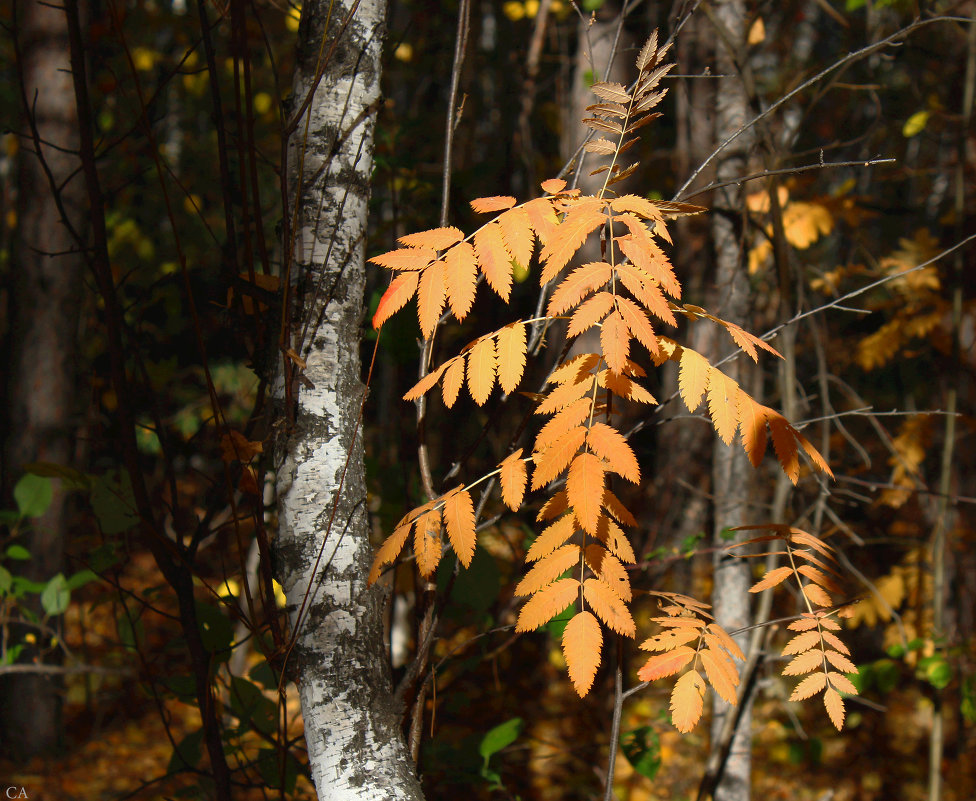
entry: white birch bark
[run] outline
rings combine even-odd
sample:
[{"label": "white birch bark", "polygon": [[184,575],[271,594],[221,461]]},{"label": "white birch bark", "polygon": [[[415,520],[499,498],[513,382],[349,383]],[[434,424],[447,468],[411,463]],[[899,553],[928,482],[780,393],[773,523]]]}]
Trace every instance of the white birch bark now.
[{"label": "white birch bark", "polygon": [[[353,438],[363,391],[359,353],[364,287],[363,242],[372,159],[373,105],[379,97],[380,50],[385,1],[307,0],[303,6],[292,108],[296,112],[310,91],[320,55],[333,52],[306,114],[289,142],[289,214],[293,208],[294,252],[292,260],[292,344],[307,330],[300,352],[307,364],[301,384],[295,382],[288,397],[294,406],[282,411],[282,435],[277,454],[278,532],[275,557],[276,572],[286,594],[291,626],[299,631],[289,662],[297,675],[312,775],[319,799],[333,801],[421,798],[419,783],[403,743],[398,712],[393,707],[383,634],[381,593],[365,585],[371,559],[365,503],[362,437]],[[310,585],[311,589],[299,627],[298,614]],[[277,399],[285,402],[283,381]]]}]

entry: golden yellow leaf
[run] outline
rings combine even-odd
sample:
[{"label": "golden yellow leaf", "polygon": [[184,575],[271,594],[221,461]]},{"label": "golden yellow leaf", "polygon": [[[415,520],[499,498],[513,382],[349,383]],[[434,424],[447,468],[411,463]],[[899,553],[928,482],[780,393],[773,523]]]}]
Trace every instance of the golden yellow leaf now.
[{"label": "golden yellow leaf", "polygon": [[618,213],[628,212],[632,212],[644,218],[659,221],[663,221],[663,215],[653,202],[645,198],[632,194],[617,197],[612,200],[610,205],[612,210]]},{"label": "golden yellow leaf", "polygon": [[527,471],[526,464],[522,457],[522,449],[521,447],[504,459],[500,466],[500,482],[503,502],[513,511],[517,511],[523,501],[527,479]]},{"label": "golden yellow leaf", "polygon": [[418,296],[418,317],[421,330],[425,337],[430,337],[439,320],[441,312],[444,306],[446,294],[444,278],[444,261],[436,261],[422,272],[419,283]]},{"label": "golden yellow leaf", "polygon": [[652,326],[645,313],[632,301],[625,297],[619,296],[617,300],[617,307],[632,336],[638,340],[652,356],[658,355],[660,348]]},{"label": "golden yellow leaf", "polygon": [[616,272],[622,283],[627,289],[649,312],[670,325],[677,325],[676,319],[657,282],[638,269],[633,264],[623,263],[616,266]]},{"label": "golden yellow leaf", "polygon": [[664,653],[651,656],[638,672],[638,678],[642,681],[652,681],[676,674],[694,659],[696,655],[696,649],[686,646],[681,646]]},{"label": "golden yellow leaf", "polygon": [[810,697],[823,690],[827,685],[827,675],[821,671],[808,676],[799,683],[795,688],[789,699],[791,701],[799,701]]},{"label": "golden yellow leaf", "polygon": [[738,673],[733,663],[722,651],[711,648],[706,648],[699,653],[708,681],[719,696],[728,703],[733,705],[737,704],[737,697],[736,688],[739,683]]},{"label": "golden yellow leaf", "polygon": [[583,594],[586,601],[597,616],[612,630],[624,636],[634,637],[636,633],[635,624],[626,605],[615,592],[603,582],[594,578],[584,580],[583,587]]},{"label": "golden yellow leaf", "polygon": [[396,271],[421,271],[429,264],[437,258],[437,252],[431,248],[402,248],[372,257],[368,261],[384,268]]},{"label": "golden yellow leaf", "polygon": [[799,634],[790,639],[787,644],[780,653],[785,656],[801,653],[820,644],[820,635],[818,631],[807,631]]},{"label": "golden yellow leaf", "polygon": [[462,355],[453,358],[447,363],[442,388],[442,396],[444,404],[447,408],[451,408],[455,403],[464,380],[465,370],[465,357]]},{"label": "golden yellow leaf", "polygon": [[[659,284],[663,290],[676,299],[680,298],[681,287],[665,254],[653,239],[652,235],[644,223],[632,214],[623,214],[618,217],[630,231],[628,235],[615,237],[614,241],[635,266]],[[663,222],[657,222],[654,227],[657,232],[666,235],[666,231]]]},{"label": "golden yellow leaf", "polygon": [[608,512],[621,524],[633,527],[637,527],[637,520],[610,489],[606,489],[604,495],[604,505]]},{"label": "golden yellow leaf", "polygon": [[487,213],[504,210],[510,208],[516,204],[516,198],[508,196],[492,196],[470,200],[470,206],[475,213]]},{"label": "golden yellow leaf", "polygon": [[858,674],[859,671],[855,664],[844,655],[836,651],[828,649],[824,653],[826,658],[835,668],[848,674]]},{"label": "golden yellow leaf", "polygon": [[494,385],[497,365],[494,339],[490,337],[484,337],[473,346],[467,356],[467,382],[472,397],[479,406],[484,404],[490,395]]},{"label": "golden yellow leaf", "polygon": [[823,655],[821,651],[817,650],[811,650],[803,653],[797,656],[788,663],[781,673],[785,676],[795,676],[810,672],[823,666]]},{"label": "golden yellow leaf", "polygon": [[593,367],[599,363],[600,359],[599,354],[591,353],[582,353],[565,362],[552,372],[546,381],[547,385],[551,383],[562,384],[576,384],[588,378]]},{"label": "golden yellow leaf", "polygon": [[368,577],[368,584],[373,585],[381,575],[383,567],[393,563],[402,550],[413,526],[413,520],[400,524],[384,542],[378,550]]},{"label": "golden yellow leaf", "polygon": [[414,233],[399,237],[397,241],[402,245],[413,248],[427,248],[435,250],[444,250],[464,240],[464,233],[455,227],[442,227]]},{"label": "golden yellow leaf", "polygon": [[715,367],[711,367],[709,375],[709,383],[707,396],[709,411],[716,431],[721,439],[726,445],[730,445],[738,427],[738,384]]},{"label": "golden yellow leaf", "polygon": [[479,267],[490,287],[500,296],[503,301],[508,302],[512,285],[512,270],[508,253],[505,247],[500,227],[497,222],[492,222],[482,228],[474,235],[474,246]]},{"label": "golden yellow leaf", "polygon": [[542,532],[531,545],[526,555],[526,561],[536,561],[543,558],[564,544],[576,532],[575,519],[571,513],[559,518]]},{"label": "golden yellow leaf", "polygon": [[818,585],[810,583],[803,586],[802,590],[805,597],[815,604],[824,607],[828,607],[833,605],[833,601],[830,595]]},{"label": "golden yellow leaf", "polygon": [[583,698],[589,691],[601,660],[602,644],[602,632],[598,621],[591,613],[584,611],[576,614],[565,627],[562,639],[562,647],[570,678],[578,695]]},{"label": "golden yellow leaf", "polygon": [[703,707],[703,698],[706,686],[704,681],[697,671],[691,670],[680,677],[675,684],[672,692],[670,706],[672,714],[672,722],[678,730],[683,733],[690,732],[701,718]]},{"label": "golden yellow leaf", "polygon": [[552,445],[566,432],[581,425],[590,415],[593,401],[588,397],[583,397],[571,403],[559,411],[540,430],[536,437],[534,448],[536,452],[541,452]]},{"label": "golden yellow leaf", "polygon": [[605,484],[605,465],[599,457],[591,453],[579,453],[573,460],[568,473],[566,488],[570,505],[574,508],[576,518],[582,528],[591,533],[595,533],[601,514]]},{"label": "golden yellow leaf", "polygon": [[451,362],[446,362],[425,376],[412,388],[402,397],[406,401],[413,401],[425,394],[435,385]]},{"label": "golden yellow leaf", "polygon": [[626,603],[632,599],[632,591],[628,573],[619,559],[600,544],[593,543],[587,546],[584,553],[586,564],[598,577]]},{"label": "golden yellow leaf", "polygon": [[793,621],[786,627],[790,630],[799,632],[811,630],[818,627],[818,622],[816,618],[806,616],[806,612],[801,619]]},{"label": "golden yellow leaf", "polygon": [[617,430],[602,422],[596,422],[591,425],[587,434],[587,445],[590,450],[608,463],[608,470],[635,484],[640,483],[640,469],[636,456],[624,437]]},{"label": "golden yellow leaf", "polygon": [[702,632],[695,628],[673,628],[661,632],[646,640],[639,646],[642,650],[657,651],[669,651],[691,642],[696,642],[702,637]]},{"label": "golden yellow leaf", "polygon": [[599,385],[604,387],[615,395],[634,402],[652,405],[657,403],[656,399],[643,387],[628,377],[603,369],[598,376]]},{"label": "golden yellow leaf", "polygon": [[440,559],[442,551],[440,535],[441,527],[441,513],[439,509],[432,509],[417,519],[414,530],[414,548],[418,569],[425,578],[432,576]]},{"label": "golden yellow leaf", "polygon": [[706,359],[700,353],[685,347],[681,352],[679,375],[679,392],[689,411],[694,412],[700,404],[709,382],[711,367]]},{"label": "golden yellow leaf", "polygon": [[461,564],[466,568],[470,567],[476,544],[475,512],[470,493],[461,486],[456,489],[446,496],[443,517],[448,537]]},{"label": "golden yellow leaf", "polygon": [[572,205],[562,222],[556,227],[541,253],[541,260],[546,263],[539,281],[542,285],[554,279],[576,253],[590,233],[607,220],[600,200],[588,199],[576,202]]},{"label": "golden yellow leaf", "polygon": [[591,390],[594,378],[591,374],[587,374],[576,383],[568,383],[560,384],[550,392],[535,410],[535,414],[551,414],[569,405],[585,395]]},{"label": "golden yellow leaf", "polygon": [[556,581],[531,597],[521,609],[516,626],[516,632],[522,633],[534,630],[545,624],[555,616],[564,610],[577,599],[580,585],[579,580],[572,578],[564,578]]},{"label": "golden yellow leaf", "polygon": [[821,631],[821,635],[824,641],[832,646],[840,652],[849,656],[850,656],[850,651],[840,638],[831,632],[829,631]]},{"label": "golden yellow leaf", "polygon": [[528,266],[532,256],[534,239],[528,215],[523,207],[515,207],[505,212],[498,217],[497,222],[501,229],[503,241],[510,255],[516,262],[524,267]]},{"label": "golden yellow leaf", "polygon": [[630,339],[630,332],[619,311],[614,311],[602,322],[600,339],[604,357],[611,373],[623,374],[629,353]]},{"label": "golden yellow leaf", "polygon": [[470,311],[475,297],[476,289],[477,267],[475,251],[472,245],[466,242],[460,242],[443,256],[444,267],[444,279],[448,303],[457,320],[462,321]]},{"label": "golden yellow leaf", "polygon": [[394,277],[390,285],[381,298],[373,317],[372,322],[374,329],[378,330],[386,320],[402,308],[413,297],[417,290],[419,279],[419,272],[407,272]]},{"label": "golden yellow leaf", "polygon": [[614,520],[605,515],[600,516],[595,535],[600,542],[604,543],[609,551],[625,563],[632,564],[636,562],[636,557],[629,541],[625,534]]},{"label": "golden yellow leaf", "polygon": [[775,452],[783,470],[792,483],[796,485],[799,475],[798,451],[794,435],[795,429],[780,415],[770,410],[767,413],[767,419],[772,437]]},{"label": "golden yellow leaf", "polygon": [[511,394],[516,388],[523,374],[526,361],[526,333],[525,324],[521,321],[507,325],[498,331],[497,339],[498,382],[501,388],[506,394]]},{"label": "golden yellow leaf", "polygon": [[548,304],[546,312],[548,316],[556,316],[561,314],[577,304],[587,295],[605,285],[611,279],[613,268],[605,262],[592,262],[583,265],[570,272],[556,288]]},{"label": "golden yellow leaf", "polygon": [[530,224],[541,244],[545,246],[551,237],[558,224],[558,218],[555,213],[551,199],[543,197],[528,202],[524,206],[529,218]]},{"label": "golden yellow leaf", "polygon": [[571,568],[579,565],[580,557],[580,547],[575,544],[565,544],[541,559],[532,567],[515,588],[514,592],[515,596],[525,596],[535,594],[550,584]]},{"label": "golden yellow leaf", "polygon": [[839,691],[851,695],[858,695],[857,687],[851,681],[848,677],[841,673],[831,671],[827,675],[830,684]]},{"label": "golden yellow leaf", "polygon": [[585,440],[586,430],[584,426],[580,425],[567,431],[556,439],[551,445],[541,452],[537,452],[533,455],[534,465],[531,487],[533,491],[546,485],[562,473],[571,463]]},{"label": "golden yellow leaf", "polygon": [[568,338],[574,338],[602,320],[614,306],[615,296],[609,292],[601,291],[594,295],[583,303],[579,307],[572,315],[567,333]]},{"label": "golden yellow leaf", "polygon": [[568,508],[568,501],[565,489],[555,492],[555,494],[544,502],[537,515],[536,520],[540,521],[550,520],[564,513]]},{"label": "golden yellow leaf", "polygon": [[776,586],[781,583],[793,574],[793,569],[788,566],[781,566],[770,571],[759,581],[754,584],[748,591],[752,593],[757,593]]},{"label": "golden yellow leaf", "polygon": [[824,695],[824,704],[832,723],[838,731],[842,730],[845,717],[845,712],[843,700],[839,693],[835,690],[831,688],[827,688]]}]

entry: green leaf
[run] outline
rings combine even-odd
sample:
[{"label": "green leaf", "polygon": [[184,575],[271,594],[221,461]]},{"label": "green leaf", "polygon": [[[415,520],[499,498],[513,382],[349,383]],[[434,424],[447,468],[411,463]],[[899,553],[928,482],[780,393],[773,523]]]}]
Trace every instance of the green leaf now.
[{"label": "green leaf", "polygon": [[172,675],[166,677],[163,681],[164,686],[170,692],[179,700],[185,703],[192,704],[196,704],[196,684],[192,675]]},{"label": "green leaf", "polygon": [[937,654],[929,657],[926,657],[919,661],[917,673],[922,678],[937,689],[942,690],[952,681],[952,668],[946,659],[941,655]]},{"label": "green leaf", "polygon": [[139,517],[136,508],[134,496],[128,474],[112,470],[96,478],[91,492],[91,505],[102,532],[107,535],[122,533],[138,525]]},{"label": "green leaf", "polygon": [[12,560],[23,561],[29,560],[32,558],[30,553],[23,545],[13,544],[8,547],[5,552],[5,557]]},{"label": "green leaf", "polygon": [[278,686],[279,677],[267,662],[263,661],[253,667],[248,674],[249,678],[256,682],[268,690],[276,690]]},{"label": "green leaf", "polygon": [[903,126],[902,133],[904,137],[911,138],[922,132],[925,128],[929,119],[931,112],[927,110],[923,110],[917,112],[910,116]]},{"label": "green leaf", "polygon": [[277,729],[277,704],[265,697],[261,689],[256,685],[241,677],[236,676],[231,679],[230,705],[235,716],[244,724],[265,735],[272,735]]},{"label": "green leaf", "polygon": [[553,639],[561,642],[564,631],[569,622],[576,614],[575,603],[571,605],[551,619],[545,626],[546,630]]},{"label": "green leaf", "polygon": [[49,462],[33,462],[24,466],[25,472],[38,476],[61,479],[62,487],[73,490],[91,490],[92,477],[85,473],[73,468]]},{"label": "green leaf", "polygon": [[50,478],[27,473],[19,479],[14,488],[13,494],[19,511],[22,517],[36,518],[41,516],[48,510],[53,498],[53,486]]},{"label": "green leaf", "polygon": [[63,573],[59,573],[48,581],[40,596],[41,606],[48,615],[59,615],[64,613],[69,606],[71,593]]},{"label": "green leaf", "polygon": [[[294,789],[301,766],[290,752],[283,754],[275,749],[259,749],[256,765],[259,774],[269,789],[281,789],[290,794]],[[284,756],[284,769],[282,772],[282,756]]]},{"label": "green leaf", "polygon": [[971,725],[976,723],[976,676],[970,676],[965,677],[961,684],[961,693],[960,710],[967,723]]},{"label": "green leaf", "polygon": [[510,719],[487,732],[482,739],[479,746],[479,752],[483,759],[483,770],[487,770],[488,764],[491,756],[512,744],[518,737],[521,732],[523,722],[521,718],[516,717]]},{"label": "green leaf", "polygon": [[636,772],[650,779],[654,779],[662,764],[662,759],[659,738],[655,730],[649,726],[644,726],[622,733],[620,737],[620,747],[629,762]]},{"label": "green leaf", "polygon": [[70,591],[78,589],[88,583],[97,580],[98,576],[92,571],[88,569],[83,569],[70,576],[67,580],[67,586]]},{"label": "green leaf", "polygon": [[203,730],[199,729],[187,735],[175,747],[168,766],[168,772],[173,773],[190,768],[195,768],[202,758],[202,748]]},{"label": "green leaf", "polygon": [[205,648],[216,655],[222,662],[230,657],[230,647],[233,641],[233,628],[230,620],[219,608],[212,604],[197,602],[195,606],[197,619],[200,629],[201,640]]},{"label": "green leaf", "polygon": [[[479,613],[487,612],[494,604],[498,597],[502,581],[500,572],[494,558],[483,548],[477,547],[469,567],[458,571],[453,583],[450,598],[455,610],[462,613],[458,618],[463,618],[463,613],[469,610]],[[452,554],[451,558],[446,558],[441,561],[437,573],[437,583],[439,592],[445,592],[453,575],[456,559]],[[458,605],[464,609],[458,610]]]},{"label": "green leaf", "polygon": [[872,677],[875,685],[881,693],[887,694],[894,690],[898,683],[901,677],[901,669],[897,663],[888,659],[882,659],[876,661],[871,667]]},{"label": "green leaf", "polygon": [[13,584],[13,578],[11,574],[7,569],[0,565],[0,594],[7,594],[10,590]]}]

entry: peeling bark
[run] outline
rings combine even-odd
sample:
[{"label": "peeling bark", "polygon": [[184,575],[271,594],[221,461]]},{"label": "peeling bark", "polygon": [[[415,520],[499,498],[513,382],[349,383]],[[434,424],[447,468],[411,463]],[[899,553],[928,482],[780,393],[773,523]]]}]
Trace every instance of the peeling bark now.
[{"label": "peeling bark", "polygon": [[398,711],[393,706],[382,627],[382,593],[366,588],[366,578],[372,557],[368,536],[362,438],[355,435],[363,392],[359,354],[365,275],[363,245],[372,159],[373,107],[379,97],[380,41],[385,10],[384,0],[311,1],[303,4],[293,102],[297,112],[312,89],[319,58],[326,59],[320,84],[290,137],[288,155],[289,211],[295,211],[289,230],[291,312],[289,345],[296,348],[306,363],[302,378],[286,393],[283,379],[276,390],[283,430],[276,452],[279,531],[275,551],[275,570],[286,594],[291,627],[298,634],[288,664],[299,685],[312,776],[320,799],[421,799],[421,790],[402,738]]}]

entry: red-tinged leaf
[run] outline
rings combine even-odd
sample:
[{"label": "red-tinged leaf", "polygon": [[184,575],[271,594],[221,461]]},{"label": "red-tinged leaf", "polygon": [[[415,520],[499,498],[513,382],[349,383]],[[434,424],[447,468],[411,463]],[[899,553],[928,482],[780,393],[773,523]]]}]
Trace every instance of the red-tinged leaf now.
[{"label": "red-tinged leaf", "polygon": [[542,190],[548,194],[554,195],[559,193],[566,187],[567,183],[564,179],[555,178],[553,179],[548,179],[542,182],[541,185]]},{"label": "red-tinged leaf", "polygon": [[[629,235],[616,237],[615,240],[622,251],[633,263],[636,267],[658,283],[664,291],[676,299],[680,298],[681,287],[665,254],[653,239],[652,235],[644,223],[632,214],[621,214],[620,219],[630,231]],[[659,232],[665,232],[664,224],[657,221],[655,229]]]},{"label": "red-tinged leaf", "polygon": [[475,213],[488,213],[505,210],[510,208],[516,204],[516,198],[508,196],[492,196],[470,200],[470,206]]},{"label": "red-tinged leaf", "polygon": [[781,566],[770,571],[759,581],[754,584],[748,591],[752,593],[757,593],[776,586],[781,583],[793,574],[792,568],[788,566]]},{"label": "red-tinged leaf", "polygon": [[414,548],[418,569],[423,577],[427,578],[433,575],[440,560],[442,551],[440,535],[441,527],[441,513],[439,509],[432,509],[415,521]]},{"label": "red-tinged leaf", "polygon": [[470,567],[476,545],[475,512],[472,500],[469,492],[460,487],[446,497],[443,515],[445,525],[449,539],[460,562],[466,568]]},{"label": "red-tinged leaf", "polygon": [[569,405],[590,392],[594,379],[593,375],[588,375],[577,383],[569,383],[561,384],[551,391],[535,410],[535,414],[552,414]]},{"label": "red-tinged leaf", "polygon": [[610,265],[604,262],[593,262],[584,265],[574,270],[558,285],[549,301],[546,312],[548,316],[557,316],[579,303],[585,296],[602,287],[609,281],[612,275],[613,269]]},{"label": "red-tinged leaf", "polygon": [[600,542],[604,543],[609,551],[625,563],[632,564],[636,562],[636,556],[626,535],[615,521],[604,515],[599,520],[595,535]]},{"label": "red-tinged leaf", "polygon": [[408,303],[417,291],[419,280],[419,272],[405,272],[395,277],[386,291],[381,298],[373,317],[372,322],[374,329],[378,330],[386,320]]},{"label": "red-tinged leaf", "polygon": [[821,651],[817,650],[811,651],[807,651],[797,656],[788,663],[781,673],[785,676],[794,676],[804,674],[823,667],[823,655]]},{"label": "red-tinged leaf", "polygon": [[466,242],[461,242],[446,253],[443,258],[444,266],[444,280],[448,303],[457,320],[462,321],[470,311],[475,297],[476,289],[477,267],[475,252],[473,246]]},{"label": "red-tinged leaf", "polygon": [[795,636],[787,643],[782,652],[783,657],[804,652],[820,644],[820,634],[816,631],[808,631]]},{"label": "red-tinged leaf", "polygon": [[793,691],[789,699],[791,701],[800,701],[810,697],[820,692],[826,688],[827,684],[827,676],[822,672],[817,672],[808,676],[799,683]]},{"label": "red-tinged leaf", "polygon": [[594,578],[584,580],[583,587],[584,598],[594,613],[612,630],[619,634],[633,638],[636,634],[636,627],[632,617],[626,605],[621,599],[606,583]]},{"label": "red-tinged leaf", "polygon": [[618,311],[614,311],[602,322],[600,339],[604,357],[611,373],[623,374],[629,354],[630,338],[630,331],[623,318]]},{"label": "red-tinged leaf", "polygon": [[736,688],[739,683],[739,677],[734,665],[724,652],[710,648],[706,648],[700,653],[702,664],[708,681],[720,697],[729,704],[734,705],[738,703]]},{"label": "red-tinged leaf", "polygon": [[368,577],[368,582],[370,586],[378,580],[385,566],[393,563],[402,551],[413,526],[413,521],[402,522],[395,530],[392,535],[385,540],[378,550]]},{"label": "red-tinged leaf", "polygon": [[707,395],[709,411],[716,431],[721,439],[726,445],[730,445],[738,427],[738,384],[715,367],[710,368],[709,386]]},{"label": "red-tinged leaf", "polygon": [[484,274],[488,284],[504,301],[508,302],[512,285],[512,269],[508,252],[505,247],[500,227],[495,221],[478,230],[474,238],[474,246],[479,267]]},{"label": "red-tinged leaf", "polygon": [[553,204],[550,198],[542,197],[530,201],[524,205],[525,210],[528,215],[530,224],[540,242],[543,246],[547,244],[558,224],[558,218],[553,208]]},{"label": "red-tinged leaf", "polygon": [[464,233],[455,227],[443,227],[415,233],[399,237],[397,241],[402,245],[413,248],[426,248],[440,251],[451,247],[464,239]]},{"label": "red-tinged leaf", "polygon": [[526,361],[526,334],[525,323],[517,322],[508,325],[499,330],[497,337],[498,382],[501,388],[506,394],[511,394],[516,388],[523,374]]},{"label": "red-tinged leaf", "polygon": [[408,401],[413,401],[420,397],[430,390],[438,381],[451,362],[447,362],[425,376],[412,388],[403,396],[403,400]]},{"label": "red-tinged leaf", "polygon": [[[581,425],[569,430],[554,441],[551,446],[540,453],[536,452],[533,456],[534,465],[531,487],[533,491],[539,489],[552,481],[568,468],[585,441],[586,431],[585,427]],[[570,495],[572,504],[572,493]]]},{"label": "red-tinged leaf", "polygon": [[624,437],[617,430],[602,422],[596,422],[591,425],[587,435],[587,445],[591,451],[608,463],[608,470],[635,484],[640,483],[640,469],[636,456]]},{"label": "red-tinged leaf", "polygon": [[497,222],[501,228],[503,240],[508,251],[513,259],[523,267],[527,267],[531,259],[534,243],[534,238],[528,215],[524,208],[516,207],[507,211],[498,217]]},{"label": "red-tinged leaf", "polygon": [[585,531],[595,534],[601,514],[605,485],[605,466],[601,459],[592,453],[581,453],[572,460],[567,479],[567,490],[569,502],[573,508],[578,522]]},{"label": "red-tinged leaf", "polygon": [[638,525],[636,519],[611,490],[605,490],[603,502],[606,509],[613,518],[623,525],[634,527]]},{"label": "red-tinged leaf", "polygon": [[782,469],[793,484],[797,483],[799,475],[799,466],[797,445],[793,434],[795,430],[782,416],[770,411],[767,415],[767,421],[769,425],[776,454]]},{"label": "red-tinged leaf", "polygon": [[457,399],[461,387],[464,381],[465,369],[465,357],[462,355],[454,358],[447,363],[442,388],[442,396],[444,404],[448,408],[452,408]]},{"label": "red-tinged leaf", "polygon": [[542,251],[541,260],[546,264],[540,277],[540,283],[544,285],[555,278],[577,252],[590,233],[606,221],[606,216],[602,209],[602,203],[594,199],[586,199],[573,204],[564,219],[556,228]]},{"label": "red-tinged leaf", "polygon": [[631,335],[639,341],[652,356],[658,354],[660,350],[658,342],[652,326],[645,313],[634,303],[627,298],[620,296],[617,300],[617,307],[619,312],[630,331]]},{"label": "red-tinged leaf", "polygon": [[545,624],[575,601],[578,596],[580,583],[577,579],[565,578],[556,581],[531,597],[521,610],[516,625],[516,632],[521,633],[532,631]]},{"label": "red-tinged leaf", "polygon": [[687,733],[691,731],[700,719],[703,711],[703,698],[706,686],[704,681],[697,671],[691,670],[680,677],[673,688],[670,704],[673,724],[681,733]]},{"label": "red-tinged leaf", "polygon": [[665,653],[651,656],[638,672],[638,679],[649,682],[674,675],[680,671],[696,657],[696,650],[687,646],[679,646]]},{"label": "red-tinged leaf", "polygon": [[852,661],[842,654],[836,651],[828,649],[824,654],[826,658],[835,668],[848,674],[858,674],[859,670]]},{"label": "red-tinged leaf", "polygon": [[648,391],[628,377],[613,373],[608,370],[603,370],[600,374],[598,379],[600,384],[615,395],[634,402],[654,405],[658,402]]},{"label": "red-tinged leaf", "polygon": [[536,438],[534,448],[536,452],[542,452],[553,444],[568,431],[581,425],[590,415],[592,404],[590,397],[583,397],[565,407],[553,416],[551,420],[542,427]]},{"label": "red-tinged leaf", "polygon": [[381,267],[395,271],[421,271],[429,264],[437,258],[437,252],[431,248],[402,248],[372,257],[368,261]]},{"label": "red-tinged leaf", "polygon": [[647,199],[633,194],[619,196],[611,201],[611,209],[617,213],[630,212],[634,213],[645,219],[649,219],[657,221],[663,221],[663,216],[655,204],[651,201]]},{"label": "red-tinged leaf", "polygon": [[632,599],[632,590],[628,574],[621,561],[599,544],[594,543],[587,546],[585,550],[585,558],[588,566],[596,575],[626,603]]},{"label": "red-tinged leaf", "polygon": [[711,371],[711,367],[706,359],[696,351],[686,348],[682,350],[679,373],[679,392],[687,408],[692,412],[696,411],[708,386]]},{"label": "red-tinged leaf", "polygon": [[587,300],[579,306],[573,314],[567,332],[568,338],[574,338],[602,320],[614,306],[615,296],[606,291],[601,291]]},{"label": "red-tinged leaf", "polygon": [[419,283],[418,296],[418,318],[421,330],[425,337],[430,337],[438,322],[445,302],[446,294],[444,275],[444,261],[437,261],[422,272]]},{"label": "red-tinged leaf", "polygon": [[843,699],[837,691],[829,687],[825,692],[824,697],[824,701],[825,707],[832,723],[838,731],[842,730],[845,717],[845,711]]},{"label": "red-tinged leaf", "polygon": [[570,678],[578,695],[582,698],[589,692],[601,660],[602,648],[602,632],[598,621],[591,613],[584,611],[575,615],[565,627],[562,638],[562,647]]},{"label": "red-tinged leaf", "polygon": [[824,607],[829,607],[833,605],[833,600],[829,594],[819,586],[815,584],[810,583],[803,586],[803,593],[806,598],[816,605]]},{"label": "red-tinged leaf", "polygon": [[748,456],[751,463],[754,467],[758,468],[765,453],[767,441],[766,428],[766,407],[758,403],[740,387],[737,394],[738,414],[740,422],[739,426],[741,435],[743,448]]},{"label": "red-tinged leaf", "polygon": [[476,343],[467,356],[467,382],[472,397],[479,406],[484,404],[490,395],[494,385],[497,366],[494,338],[486,337]]},{"label": "red-tinged leaf", "polygon": [[580,547],[575,544],[564,544],[540,560],[532,567],[515,588],[514,592],[515,596],[525,596],[534,594],[543,589],[557,579],[570,568],[578,566],[580,561]]},{"label": "red-tinged leaf", "polygon": [[565,543],[576,532],[575,519],[571,513],[561,517],[544,530],[531,545],[526,555],[526,561],[537,561],[547,556]]},{"label": "red-tinged leaf", "polygon": [[858,689],[849,678],[843,674],[831,671],[827,675],[830,685],[840,692],[850,695],[858,695]]},{"label": "red-tinged leaf", "polygon": [[523,501],[527,480],[527,471],[526,464],[522,457],[522,449],[520,448],[504,459],[500,466],[500,482],[503,502],[513,511],[517,511]]},{"label": "red-tinged leaf", "polygon": [[825,643],[829,644],[840,652],[849,656],[850,656],[850,651],[840,638],[831,632],[829,631],[821,631],[821,636]]}]

